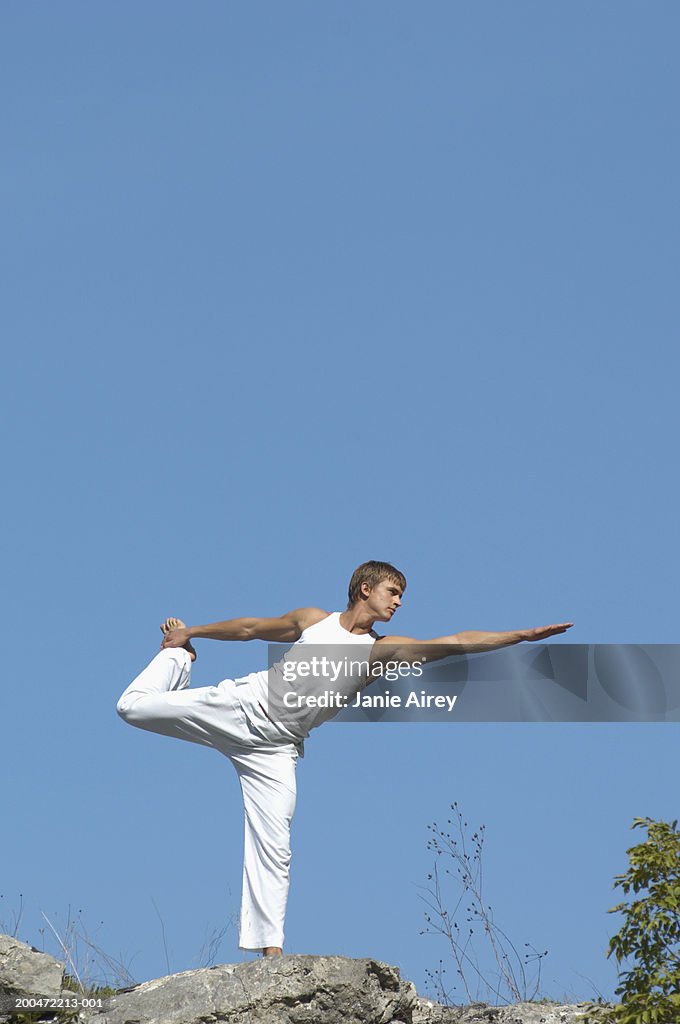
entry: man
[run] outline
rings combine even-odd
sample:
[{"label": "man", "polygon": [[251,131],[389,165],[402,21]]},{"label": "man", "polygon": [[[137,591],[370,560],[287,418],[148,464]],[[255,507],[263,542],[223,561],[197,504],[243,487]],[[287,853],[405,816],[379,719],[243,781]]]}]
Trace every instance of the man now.
[{"label": "man", "polygon": [[318,710],[314,696],[315,681],[305,677],[295,693],[303,702],[294,714],[280,714],[286,702],[269,699],[276,690],[280,699],[282,690],[280,666],[208,687],[188,689],[195,652],[191,640],[206,639],[293,643],[298,656],[310,644],[329,649],[351,650],[352,657],[345,660],[350,667],[339,684],[341,699],[347,700],[366,684],[366,672],[360,667],[388,661],[427,662],[457,654],[490,651],[525,641],[543,640],[567,630],[572,623],[508,632],[469,631],[425,641],[403,636],[380,637],[373,629],[375,622],[390,622],[401,604],[407,581],[401,572],[388,562],[368,561],[357,568],[350,581],[347,610],[330,613],[315,607],[299,608],[277,618],[241,618],[188,628],[180,619],[169,618],[161,627],[164,634],[161,651],[121,696],[116,710],[131,725],[215,748],[230,759],[238,774],[244,802],[245,828],[244,863],[239,945],[242,949],[261,952],[266,956],[282,954],[290,861],[290,827],[296,800],[295,768],[308,731],[339,712],[341,705]]}]

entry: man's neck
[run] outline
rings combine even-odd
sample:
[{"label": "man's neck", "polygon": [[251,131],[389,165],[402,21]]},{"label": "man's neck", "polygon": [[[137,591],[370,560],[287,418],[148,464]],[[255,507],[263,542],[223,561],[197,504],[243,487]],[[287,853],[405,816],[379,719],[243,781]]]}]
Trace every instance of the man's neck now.
[{"label": "man's neck", "polygon": [[358,634],[364,634],[370,632],[376,620],[372,618],[368,610],[359,605],[355,605],[340,614],[340,622],[341,626],[350,632]]}]

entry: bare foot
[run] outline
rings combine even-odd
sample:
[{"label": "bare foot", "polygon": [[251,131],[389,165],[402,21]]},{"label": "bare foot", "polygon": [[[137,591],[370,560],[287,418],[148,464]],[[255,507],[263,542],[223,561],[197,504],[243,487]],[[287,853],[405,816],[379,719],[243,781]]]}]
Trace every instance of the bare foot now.
[{"label": "bare foot", "polygon": [[[186,628],[186,624],[181,619],[174,617],[169,617],[161,624],[160,628],[164,635],[175,629]],[[192,661],[196,660],[197,654],[193,646],[189,640],[183,646],[190,654]]]},{"label": "bare foot", "polygon": [[263,957],[280,956],[283,952],[281,947],[265,947],[262,951]]}]

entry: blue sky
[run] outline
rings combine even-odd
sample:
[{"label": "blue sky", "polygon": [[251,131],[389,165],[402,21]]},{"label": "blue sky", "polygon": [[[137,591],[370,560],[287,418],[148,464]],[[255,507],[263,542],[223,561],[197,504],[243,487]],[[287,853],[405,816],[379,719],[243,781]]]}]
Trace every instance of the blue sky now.
[{"label": "blue sky", "polygon": [[[676,536],[678,139],[676,130],[678,9],[673,3],[268,3],[150,3],[141,6],[8,4],[0,16],[3,160],[2,302],[4,329],[6,683],[3,702],[5,763],[13,768],[3,816],[11,825],[0,884],[6,903],[25,898],[22,936],[36,942],[43,911],[62,926],[70,905],[109,952],[123,954],[140,981],[167,970],[156,907],[164,921],[172,970],[193,967],[206,932],[238,912],[242,815],[236,777],[215,754],[126,728],[115,714],[115,699],[157,646],[157,624],[169,613],[197,623],[244,614],[273,615],[304,604],[341,609],[350,572],[367,557],[391,560],[409,576],[398,632],[425,637],[470,628],[505,629],[571,619],[577,643],[676,643]],[[616,974],[604,955],[611,929],[612,877],[624,869],[634,816],[677,817],[677,725],[327,725],[310,739],[300,771],[286,948],[291,952],[374,956],[397,964],[420,988],[444,949],[425,935],[418,891],[431,867],[427,827],[458,800],[469,822],[487,824],[487,895],[508,934],[550,951],[543,973],[546,994],[580,998],[613,991]],[[265,646],[202,644],[195,681],[206,684],[265,665]],[[219,959],[240,959],[230,927]]]}]

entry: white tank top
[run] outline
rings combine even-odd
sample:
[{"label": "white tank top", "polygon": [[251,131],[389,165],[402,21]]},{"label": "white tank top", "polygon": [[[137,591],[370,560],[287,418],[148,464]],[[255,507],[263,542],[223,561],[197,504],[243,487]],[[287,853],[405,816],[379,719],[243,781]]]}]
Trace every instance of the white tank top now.
[{"label": "white tank top", "polygon": [[373,630],[365,634],[355,634],[345,629],[340,623],[341,612],[333,612],[323,619],[304,630],[294,647],[303,644],[339,644],[354,643],[366,646],[370,649],[375,641],[379,638],[378,634]]},{"label": "white tank top", "polygon": [[[365,634],[353,634],[340,624],[340,612],[333,612],[318,622],[306,628],[296,642],[267,670],[252,673],[235,681],[240,690],[238,694],[245,712],[254,725],[262,727],[262,712],[266,717],[264,733],[268,731],[268,724],[273,725],[281,739],[297,744],[302,754],[302,742],[312,730],[339,713],[367,683],[370,652],[378,636],[373,630]],[[322,697],[327,703],[316,707],[314,701]]]}]

